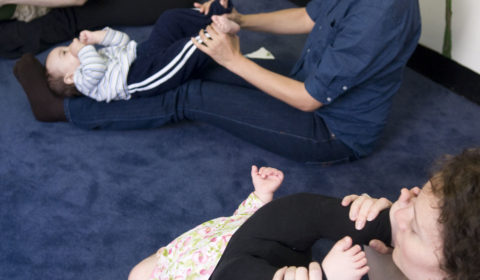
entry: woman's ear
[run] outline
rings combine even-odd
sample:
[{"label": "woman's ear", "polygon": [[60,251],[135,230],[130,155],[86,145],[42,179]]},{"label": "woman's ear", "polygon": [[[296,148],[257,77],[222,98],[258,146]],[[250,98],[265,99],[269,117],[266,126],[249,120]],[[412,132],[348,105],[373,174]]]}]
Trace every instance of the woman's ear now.
[{"label": "woman's ear", "polygon": [[74,73],[67,73],[64,77],[64,83],[68,85],[74,84]]}]

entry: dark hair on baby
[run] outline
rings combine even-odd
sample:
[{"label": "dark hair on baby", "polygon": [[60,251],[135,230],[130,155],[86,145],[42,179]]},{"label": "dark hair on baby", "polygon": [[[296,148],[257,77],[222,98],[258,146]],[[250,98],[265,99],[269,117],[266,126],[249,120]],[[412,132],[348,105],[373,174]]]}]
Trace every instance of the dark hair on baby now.
[{"label": "dark hair on baby", "polygon": [[56,77],[47,71],[46,75],[47,81],[47,83],[49,87],[55,95],[62,97],[67,97],[80,96],[82,95],[77,89],[74,84],[66,84],[64,81],[63,77],[60,76]]},{"label": "dark hair on baby", "polygon": [[431,180],[433,193],[438,197],[440,201],[439,205],[440,211],[439,223],[443,226],[442,235],[444,241],[443,248],[443,259],[440,267],[447,273],[446,279],[451,280],[475,280],[480,279],[480,160],[480,148],[474,149],[468,149],[456,156],[447,156],[443,162],[441,168]]}]

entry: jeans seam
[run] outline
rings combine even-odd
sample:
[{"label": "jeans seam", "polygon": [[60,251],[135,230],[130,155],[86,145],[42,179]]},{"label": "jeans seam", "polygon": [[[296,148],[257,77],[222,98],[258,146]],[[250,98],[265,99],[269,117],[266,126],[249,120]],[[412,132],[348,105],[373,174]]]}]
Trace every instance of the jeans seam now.
[{"label": "jeans seam", "polygon": [[167,116],[154,116],[130,118],[108,118],[98,119],[98,118],[93,121],[82,121],[84,120],[79,121],[75,121],[71,119],[69,115],[68,114],[67,118],[69,121],[78,125],[88,125],[101,123],[105,121],[109,121],[118,122],[118,121],[123,122],[132,122],[136,121],[153,120],[164,119],[169,117]]},{"label": "jeans seam", "polygon": [[322,165],[326,166],[335,164],[350,161],[351,159],[351,157],[347,156],[339,159],[327,161],[309,161],[305,162],[305,164],[310,165]]},{"label": "jeans seam", "polygon": [[230,118],[224,117],[224,116],[198,110],[191,109],[187,109],[187,111],[189,111],[197,113],[201,113],[221,118],[244,125],[245,125],[261,130],[272,132],[279,135],[285,135],[303,140],[312,141],[310,142],[319,143],[331,142],[332,140],[336,141],[337,140],[341,141],[338,139],[332,139],[330,138],[323,141],[319,141],[319,140],[313,138],[309,138],[288,133],[284,132],[285,133],[281,133],[275,130],[271,129],[264,128],[259,126],[248,124],[250,123],[243,122]]}]

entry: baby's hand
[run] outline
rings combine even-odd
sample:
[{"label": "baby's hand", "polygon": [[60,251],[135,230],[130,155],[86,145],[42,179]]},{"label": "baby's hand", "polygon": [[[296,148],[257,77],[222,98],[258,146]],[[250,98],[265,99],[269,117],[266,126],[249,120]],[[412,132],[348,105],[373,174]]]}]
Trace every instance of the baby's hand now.
[{"label": "baby's hand", "polygon": [[88,45],[97,44],[101,44],[104,39],[107,32],[106,30],[102,30],[94,31],[85,30],[81,32],[80,33],[79,38],[82,43]]},{"label": "baby's hand", "polygon": [[88,30],[84,30],[80,32],[79,37],[80,42],[86,45],[98,44],[97,43],[95,39],[94,32]]},{"label": "baby's hand", "polygon": [[76,38],[75,38],[69,46],[70,50],[70,51],[74,56],[78,57],[78,54],[81,49],[86,45],[82,43]]},{"label": "baby's hand", "polygon": [[252,181],[255,189],[255,193],[262,201],[266,203],[270,202],[273,198],[274,192],[278,189],[281,184],[283,180],[284,176],[283,172],[277,169],[270,167],[261,167],[259,170],[257,166],[253,165],[251,171]]}]

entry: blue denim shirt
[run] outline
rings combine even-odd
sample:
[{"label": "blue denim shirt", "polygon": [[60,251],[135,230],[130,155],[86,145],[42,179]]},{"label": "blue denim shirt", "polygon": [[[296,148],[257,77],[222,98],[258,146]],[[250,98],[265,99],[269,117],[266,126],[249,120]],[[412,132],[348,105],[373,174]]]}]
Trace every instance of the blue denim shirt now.
[{"label": "blue denim shirt", "polygon": [[391,105],[393,96],[400,86],[405,65],[416,46],[421,32],[421,23],[419,9],[417,0],[312,0],[306,7],[308,15],[316,23],[308,38],[300,59],[292,70],[292,77],[305,83],[305,88],[313,97],[324,105],[315,112],[323,118],[333,137],[337,137],[352,149],[360,157],[372,152],[374,145],[385,125]]}]

